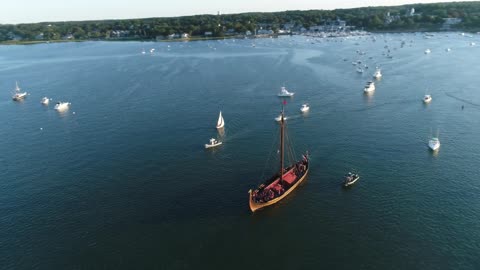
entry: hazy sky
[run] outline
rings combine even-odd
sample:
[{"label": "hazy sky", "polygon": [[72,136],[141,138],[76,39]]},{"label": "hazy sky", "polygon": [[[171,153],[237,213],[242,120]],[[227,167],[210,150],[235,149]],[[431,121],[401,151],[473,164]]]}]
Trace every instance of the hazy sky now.
[{"label": "hazy sky", "polygon": [[134,18],[157,17],[168,17],[201,14],[216,14],[218,10],[222,13],[236,13],[256,11],[274,11],[320,9],[329,9],[386,5],[399,5],[413,3],[449,2],[440,0],[328,0],[222,0],[2,0],[0,7],[0,23],[19,23],[53,21],[88,20]]}]

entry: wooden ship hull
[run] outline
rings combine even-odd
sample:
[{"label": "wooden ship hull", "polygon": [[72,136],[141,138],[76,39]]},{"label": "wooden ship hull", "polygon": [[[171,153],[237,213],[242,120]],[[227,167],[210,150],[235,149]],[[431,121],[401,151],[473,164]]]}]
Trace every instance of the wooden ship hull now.
[{"label": "wooden ship hull", "polygon": [[255,196],[259,192],[266,190],[272,189],[277,186],[280,180],[278,176],[270,183],[268,181],[255,190],[249,189],[249,206],[251,211],[254,212],[260,209],[277,203],[286,197],[303,182],[306,178],[308,174],[309,170],[309,165],[307,160],[305,167],[305,169],[298,177],[295,173],[295,167],[290,168],[286,170],[286,173],[284,173],[283,180],[289,184],[289,179],[291,179],[293,174],[295,177],[291,183],[291,186],[282,193],[272,199],[264,201],[262,200],[259,201]]}]

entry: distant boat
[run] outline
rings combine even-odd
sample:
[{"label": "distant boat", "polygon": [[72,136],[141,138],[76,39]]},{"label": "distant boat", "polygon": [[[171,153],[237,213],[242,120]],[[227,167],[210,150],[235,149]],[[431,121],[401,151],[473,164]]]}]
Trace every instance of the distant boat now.
[{"label": "distant boat", "polygon": [[150,48],[150,53],[154,53],[155,51],[155,49],[153,47],[151,50]]},{"label": "distant boat", "polygon": [[54,108],[56,110],[60,112],[64,111],[69,109],[69,106],[72,104],[68,102],[57,102]]},{"label": "distant boat", "polygon": [[284,86],[280,88],[282,89],[281,90],[279,94],[277,95],[280,97],[291,97],[295,94],[293,92],[289,92]]},{"label": "distant boat", "polygon": [[423,102],[426,103],[426,104],[431,102],[432,100],[432,99],[431,95],[427,94],[426,94],[423,99]]},{"label": "distant boat", "polygon": [[12,99],[15,101],[20,101],[25,99],[27,95],[27,92],[21,92],[20,93],[21,89],[18,85],[18,82],[16,82],[16,86],[14,90],[14,95],[13,93]]},{"label": "distant boat", "polygon": [[365,71],[361,68],[359,67],[355,70],[359,73],[363,73]]},{"label": "distant boat", "polygon": [[205,144],[205,147],[206,149],[211,148],[218,146],[222,144],[222,142],[215,140],[217,139],[212,138],[209,140],[209,144]]},{"label": "distant boat", "polygon": [[364,92],[366,93],[370,93],[374,91],[375,91],[375,85],[373,81],[369,81],[364,88]]},{"label": "distant boat", "polygon": [[381,69],[377,67],[377,68],[374,74],[373,73],[373,78],[377,79],[377,80],[381,78],[382,76]]},{"label": "distant boat", "polygon": [[222,114],[222,113],[220,110],[218,121],[217,119],[217,123],[216,128],[219,129],[223,128],[225,124]]},{"label": "distant boat", "polygon": [[446,52],[450,52],[451,50],[451,48],[446,48]]},{"label": "distant boat", "polygon": [[285,131],[285,123],[284,112],[283,108],[281,113],[280,142],[280,164],[279,172],[267,179],[255,189],[251,189],[248,191],[249,195],[249,206],[251,211],[254,212],[260,209],[274,204],[282,200],[304,181],[309,171],[309,161],[308,152],[302,156],[302,159],[298,161],[294,161],[285,168],[284,165],[284,153],[292,153],[295,151],[286,150],[284,149]]},{"label": "distant boat", "polygon": [[431,150],[434,151],[438,150],[440,147],[440,142],[438,138],[439,137],[432,137],[429,141],[428,145]]},{"label": "distant boat", "polygon": [[48,97],[43,97],[41,101],[41,104],[46,105],[50,104],[49,103],[49,101]]},{"label": "distant boat", "polygon": [[347,187],[354,184],[354,183],[360,179],[359,175],[354,173],[349,172],[345,175],[344,182],[344,187]]},{"label": "distant boat", "polygon": [[427,49],[423,52],[426,54],[430,54],[431,52],[431,50],[429,49]]},{"label": "distant boat", "polygon": [[143,54],[146,54],[145,48],[144,50],[143,48],[141,53]]},{"label": "distant boat", "polygon": [[310,108],[308,104],[309,103],[305,103],[305,105],[304,103],[300,109],[301,112],[304,113],[308,112]]},{"label": "distant boat", "polygon": [[436,137],[433,137],[429,140],[428,145],[431,150],[434,151],[438,150],[440,148],[439,133],[438,128],[437,131]]},{"label": "distant boat", "polygon": [[471,46],[475,46],[477,44],[475,42],[471,42],[470,45]]}]

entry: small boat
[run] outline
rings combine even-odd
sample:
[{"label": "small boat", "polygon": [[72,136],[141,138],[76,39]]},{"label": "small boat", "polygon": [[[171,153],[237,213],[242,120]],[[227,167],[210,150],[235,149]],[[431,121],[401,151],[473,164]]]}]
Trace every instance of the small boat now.
[{"label": "small boat", "polygon": [[423,99],[423,102],[426,103],[426,104],[431,102],[432,100],[432,99],[431,95],[427,94],[426,94]]},{"label": "small boat", "polygon": [[427,49],[423,52],[426,54],[430,54],[431,52],[431,50],[429,49]]},{"label": "small boat", "polygon": [[446,51],[446,52],[450,52],[451,50],[451,48],[447,48]]},{"label": "small boat", "polygon": [[471,46],[475,46],[477,44],[475,42],[471,42],[470,45]]},{"label": "small boat", "polygon": [[373,81],[369,81],[364,88],[364,92],[366,93],[370,93],[374,91],[375,91],[375,85]]},{"label": "small boat", "polygon": [[433,151],[434,151],[438,150],[440,146],[440,142],[438,138],[439,137],[433,137],[429,140],[428,144],[429,148]]},{"label": "small boat", "polygon": [[68,102],[57,102],[54,108],[56,110],[60,112],[64,111],[69,109],[69,106],[72,104]]},{"label": "small boat", "polygon": [[18,85],[18,82],[16,82],[16,86],[14,90],[14,94],[12,95],[12,99],[15,101],[20,101],[25,99],[27,95],[27,92],[21,92],[20,93],[21,89]]},{"label": "small boat", "polygon": [[210,142],[209,144],[205,144],[205,147],[206,149],[211,148],[218,146],[222,144],[222,142],[215,140],[217,139],[212,138],[208,141]]},{"label": "small boat", "polygon": [[309,161],[308,152],[302,156],[302,159],[298,161],[293,161],[290,165],[285,168],[284,165],[284,156],[285,152],[290,153],[290,150],[284,150],[285,127],[284,109],[282,107],[280,129],[280,165],[279,172],[275,174],[270,178],[266,180],[255,189],[251,189],[248,191],[249,195],[249,206],[251,211],[254,212],[260,209],[274,204],[282,200],[303,182],[308,174],[309,168]]},{"label": "small boat", "polygon": [[381,69],[377,67],[377,68],[374,74],[373,73],[373,78],[377,79],[377,80],[381,78],[382,76]]},{"label": "small boat", "polygon": [[146,54],[145,48],[144,50],[143,48],[141,54]]},{"label": "small boat", "polygon": [[216,128],[219,129],[223,128],[225,124],[222,114],[222,113],[220,110],[218,121],[217,119],[217,123]]},{"label": "small boat", "polygon": [[359,175],[354,173],[349,172],[345,175],[344,182],[344,187],[347,187],[354,184],[360,178]]},{"label": "small boat", "polygon": [[363,73],[365,71],[361,68],[359,67],[355,70],[359,73]]},{"label": "small boat", "polygon": [[293,92],[289,92],[284,86],[280,88],[282,89],[281,90],[279,94],[277,95],[280,97],[291,97],[295,94]]},{"label": "small boat", "polygon": [[310,108],[308,103],[305,103],[305,105],[304,103],[300,109],[301,112],[304,113],[308,112]]},{"label": "small boat", "polygon": [[155,49],[153,47],[151,50],[150,48],[150,52],[152,55],[155,51]]},{"label": "small boat", "polygon": [[43,97],[41,101],[41,104],[46,105],[50,104],[49,103],[49,101],[48,97]]}]

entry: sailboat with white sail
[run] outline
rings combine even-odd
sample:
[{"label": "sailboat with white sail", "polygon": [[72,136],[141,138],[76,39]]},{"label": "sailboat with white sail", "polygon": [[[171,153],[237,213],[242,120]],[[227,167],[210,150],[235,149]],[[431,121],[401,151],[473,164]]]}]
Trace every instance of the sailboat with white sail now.
[{"label": "sailboat with white sail", "polygon": [[220,110],[218,121],[217,119],[217,123],[216,128],[219,129],[223,128],[225,124],[222,114],[222,113]]}]

